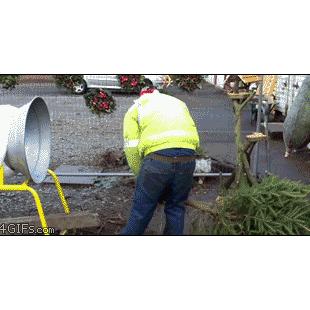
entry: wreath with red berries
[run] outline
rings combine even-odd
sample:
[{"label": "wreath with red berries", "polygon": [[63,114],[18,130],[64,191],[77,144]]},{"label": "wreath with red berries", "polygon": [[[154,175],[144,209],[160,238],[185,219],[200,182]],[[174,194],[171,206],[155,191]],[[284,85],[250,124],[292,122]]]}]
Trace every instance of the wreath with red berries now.
[{"label": "wreath with red berries", "polygon": [[53,76],[57,87],[64,87],[68,89],[73,93],[74,87],[77,84],[81,84],[83,81],[83,75],[74,75],[66,74],[68,75],[62,74],[58,75],[55,75]]},{"label": "wreath with red berries", "polygon": [[115,109],[115,101],[111,94],[107,91],[102,89],[93,89],[86,94],[84,96],[86,102],[86,106],[88,106],[92,112],[98,114],[99,116],[102,114],[108,114],[112,113]]},{"label": "wreath with red berries", "polygon": [[176,83],[176,85],[180,88],[185,90],[188,92],[192,92],[196,89],[201,89],[202,87],[203,77],[202,75],[190,74],[184,74],[182,75],[170,75],[171,80]]},{"label": "wreath with red berries", "polygon": [[139,92],[143,87],[144,83],[144,79],[143,75],[127,75],[121,74],[123,75],[118,75],[119,83],[120,81],[120,86],[127,92]]}]

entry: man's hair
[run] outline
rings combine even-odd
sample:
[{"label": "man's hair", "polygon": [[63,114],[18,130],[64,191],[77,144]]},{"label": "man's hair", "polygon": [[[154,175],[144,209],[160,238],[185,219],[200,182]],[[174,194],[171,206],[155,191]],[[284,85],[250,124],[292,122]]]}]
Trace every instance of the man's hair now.
[{"label": "man's hair", "polygon": [[153,84],[153,83],[150,79],[146,79],[144,80],[144,84],[143,88],[156,88]]}]

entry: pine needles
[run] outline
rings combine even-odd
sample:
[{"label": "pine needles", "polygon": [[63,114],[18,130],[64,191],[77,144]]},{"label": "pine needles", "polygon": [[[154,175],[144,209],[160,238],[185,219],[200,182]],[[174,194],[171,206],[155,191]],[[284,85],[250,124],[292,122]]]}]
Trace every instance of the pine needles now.
[{"label": "pine needles", "polygon": [[[237,189],[228,191],[221,201],[221,203],[216,205],[213,214],[208,215],[212,217],[213,226],[209,230],[211,234],[220,235],[300,235],[309,234],[310,230],[310,202],[309,198],[310,190],[310,186],[284,179],[280,179],[274,176],[270,176],[263,179],[262,182],[252,186],[243,186]],[[206,233],[207,229],[203,228],[200,233]]]},{"label": "pine needles", "polygon": [[19,75],[11,75],[1,74],[0,77],[0,84],[2,84],[2,87],[6,89],[12,90],[17,85],[18,81]]}]

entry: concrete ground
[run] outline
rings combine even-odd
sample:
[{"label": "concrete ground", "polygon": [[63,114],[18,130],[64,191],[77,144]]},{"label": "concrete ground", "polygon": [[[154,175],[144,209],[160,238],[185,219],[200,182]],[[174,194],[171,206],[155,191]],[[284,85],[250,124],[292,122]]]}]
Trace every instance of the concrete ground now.
[{"label": "concrete ground", "polygon": [[[11,104],[17,106],[27,103],[33,96],[42,96],[47,102],[52,120],[52,169],[62,164],[92,166],[98,167],[103,153],[109,148],[122,147],[122,121],[125,113],[136,97],[116,93],[117,109],[112,115],[100,118],[91,114],[85,105],[83,97],[71,95],[64,90],[57,89],[54,85],[50,84],[35,85],[20,85],[13,91],[0,90],[0,104]],[[217,89],[207,83],[202,90],[197,90],[192,94],[173,88],[168,91],[186,102],[198,127],[202,146],[210,156],[224,162],[235,163],[235,151],[233,129],[234,120],[231,102],[222,90]],[[65,193],[70,205],[79,210],[88,210],[103,214],[106,219],[120,216],[126,220],[130,211],[134,185],[125,181],[109,188],[99,188],[92,186],[65,186]],[[288,159],[284,159],[284,145],[282,140],[271,140],[271,172],[279,176],[309,183],[310,169],[310,152],[295,153]],[[25,193],[20,194],[12,193],[0,193],[0,217],[34,215],[36,211],[31,197]],[[47,213],[53,213],[62,212],[54,187],[47,185],[36,186],[44,204],[44,208]],[[196,186],[191,194],[197,199],[210,201],[215,199],[218,193],[218,179],[210,179],[202,186]],[[164,226],[164,217],[163,210],[157,210],[147,233],[160,234]],[[243,135],[255,131],[255,126],[250,125],[250,112],[248,108],[243,115]],[[198,212],[189,209],[186,224],[186,233],[191,233],[191,224]],[[262,144],[259,159],[259,172],[264,173],[266,166],[264,147]],[[102,231],[102,234],[113,234],[115,227]]]},{"label": "concrete ground", "polygon": [[[175,89],[170,92],[187,103],[192,114],[197,124],[199,130],[202,146],[211,157],[231,163],[235,163],[235,153],[236,153],[234,141],[233,128],[234,121],[231,101],[221,89],[216,89],[213,85],[207,84],[202,90],[198,90],[192,95],[187,94]],[[310,151],[308,150],[295,153],[288,158],[284,158],[285,148],[282,137],[275,139],[270,139],[270,172],[282,178],[287,178],[294,180],[310,183]],[[258,173],[263,176],[267,168],[266,151],[266,147],[265,143],[260,143],[259,150]],[[250,107],[248,106],[244,112],[242,122],[243,136],[256,130],[256,124],[251,125],[250,118]]]},{"label": "concrete ground", "polygon": [[[48,104],[55,128],[60,124],[66,128],[61,136],[57,135],[54,136],[52,163],[56,165],[60,164],[59,158],[62,157],[63,163],[72,164],[78,164],[78,153],[89,151],[88,145],[92,143],[92,148],[94,156],[106,145],[111,148],[115,144],[120,148],[122,144],[122,119],[127,109],[132,103],[134,96],[125,96],[117,94],[118,110],[108,118],[99,118],[90,114],[86,109],[81,96],[71,96],[66,90],[57,88],[52,84],[46,84],[19,85],[15,90],[11,91],[0,89],[0,104],[10,104],[18,106],[27,102],[34,96],[42,96]],[[173,87],[168,91],[186,102],[198,127],[202,146],[211,157],[231,163],[235,163],[235,150],[233,128],[234,121],[231,102],[222,90],[206,83],[202,89],[189,94]],[[292,154],[290,158],[284,158],[284,144],[282,139],[270,139],[270,148],[271,173],[294,180],[300,180],[306,183],[310,183],[310,151],[305,151]],[[77,122],[82,126],[88,127],[93,126],[95,131],[99,127],[109,126],[103,130],[105,143],[99,144],[95,141],[86,141],[79,136],[72,139],[74,133],[71,129],[73,122]],[[255,125],[250,125],[250,112],[249,108],[243,113],[243,135],[255,131]],[[258,171],[263,175],[267,167],[265,145],[261,142]],[[81,142],[70,151],[62,151],[63,145],[74,145],[76,140]],[[65,125],[62,120],[67,121]]]}]

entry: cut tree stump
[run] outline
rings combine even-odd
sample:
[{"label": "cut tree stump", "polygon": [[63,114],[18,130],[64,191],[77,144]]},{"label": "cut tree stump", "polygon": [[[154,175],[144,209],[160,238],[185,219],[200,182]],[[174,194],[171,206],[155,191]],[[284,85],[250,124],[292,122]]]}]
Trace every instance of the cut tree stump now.
[{"label": "cut tree stump", "polygon": [[[101,223],[98,213],[82,212],[74,212],[69,215],[63,214],[51,214],[46,216],[47,223],[49,228],[57,231],[61,231],[75,229],[91,228],[100,227]],[[38,216],[28,216],[26,217],[8,218],[4,218],[0,219],[0,227],[8,227],[8,225],[14,226],[16,231],[18,225],[26,224],[35,228],[40,228],[41,224]],[[9,232],[6,233],[4,229],[0,229],[0,235],[9,234]],[[25,225],[25,229],[27,233],[27,229]]]}]

